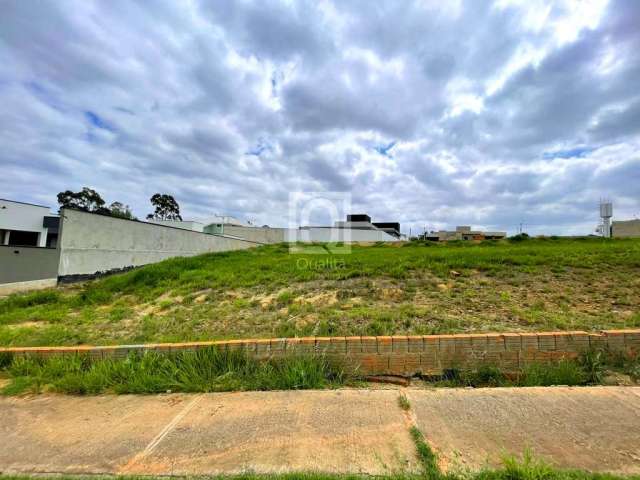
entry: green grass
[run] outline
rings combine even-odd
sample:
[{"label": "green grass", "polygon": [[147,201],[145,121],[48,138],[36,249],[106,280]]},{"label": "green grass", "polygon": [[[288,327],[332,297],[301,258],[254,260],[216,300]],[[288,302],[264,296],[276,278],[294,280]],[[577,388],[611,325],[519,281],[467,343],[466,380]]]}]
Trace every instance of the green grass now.
[{"label": "green grass", "polygon": [[639,479],[638,475],[622,476],[604,473],[596,473],[577,470],[568,470],[558,469],[543,461],[534,457],[530,451],[525,451],[521,459],[511,456],[505,456],[503,459],[503,464],[502,468],[493,470],[489,469],[468,476],[474,480],[609,480],[625,478],[630,479]]},{"label": "green grass", "polygon": [[[640,477],[587,472],[578,470],[562,470],[554,468],[541,461],[511,458],[506,458],[502,468],[493,470],[487,470],[477,473],[470,473],[462,475],[452,474],[441,475],[442,480],[626,480],[636,480]],[[274,474],[249,474],[209,476],[196,476],[188,477],[172,476],[172,478],[179,478],[221,480],[369,480],[373,479],[384,480],[419,480],[427,478],[421,475],[401,474],[376,476],[360,475],[348,475],[298,472],[300,473]],[[159,480],[167,477],[141,476],[59,475],[55,475],[55,480]],[[26,475],[0,475],[0,480],[33,480],[43,477],[39,475],[30,476]]]},{"label": "green grass", "polygon": [[408,411],[412,408],[409,401],[405,394],[401,393],[398,398],[398,403],[399,407],[403,410]]},{"label": "green grass", "polygon": [[[421,474],[413,474],[403,473],[375,476],[350,474],[332,474],[305,472],[278,474],[257,474],[251,473],[235,475],[201,476],[193,476],[187,477],[173,476],[173,478],[223,480],[369,480],[373,479],[384,480],[639,480],[640,476],[636,475],[623,476],[605,473],[597,473],[579,470],[568,470],[556,468],[541,460],[536,458],[527,450],[520,459],[514,456],[504,456],[501,467],[496,469],[487,469],[477,472],[451,472],[443,473],[438,469],[435,455],[425,441],[420,431],[414,427],[409,431],[415,443],[419,459],[424,469]],[[56,480],[158,480],[167,477],[149,476],[55,475]],[[39,475],[6,475],[0,474],[0,480],[34,480],[43,477]]]},{"label": "green grass", "polygon": [[387,245],[353,246],[351,255],[293,255],[285,244],[169,260],[80,285],[10,296],[0,301],[0,345],[20,346],[129,343],[279,336],[425,334],[464,332],[598,329],[639,327],[640,319],[640,239],[561,239],[442,244],[405,243],[403,247]]},{"label": "green grass", "polygon": [[6,368],[11,382],[1,391],[8,396],[20,393],[50,391],[72,394],[129,393],[144,394],[167,392],[215,392],[226,391],[314,389],[336,387],[355,382],[355,378],[344,373],[340,367],[319,356],[290,357],[259,362],[237,351],[222,351],[212,347],[192,352],[183,352],[173,355],[150,352],[140,355],[132,355],[122,360],[102,360],[92,361],[88,357],[76,356],[37,358],[15,357]]},{"label": "green grass", "polygon": [[[130,393],[146,394],[167,392],[206,392],[260,390],[281,390],[334,388],[346,385],[362,385],[357,374],[347,374],[341,365],[322,356],[308,356],[273,358],[262,360],[254,359],[239,351],[228,351],[210,347],[196,351],[167,354],[148,352],[119,360],[92,360],[87,356],[22,357],[0,356],[0,375],[10,380],[0,392],[5,395],[49,391],[71,394]],[[593,351],[576,360],[567,359],[551,363],[531,363],[517,373],[506,373],[496,366],[481,364],[474,368],[448,369],[441,376],[424,378],[436,387],[515,387],[564,385],[571,386],[596,385],[601,383],[606,373],[613,371],[629,375],[631,381],[640,381],[640,357],[606,355]],[[410,402],[404,393],[399,393],[398,406],[407,412],[411,409]]]},{"label": "green grass", "polygon": [[473,368],[448,369],[441,377],[434,378],[433,383],[438,386],[447,387],[509,387],[545,386],[564,385],[571,386],[594,385],[601,384],[606,371],[617,371],[630,375],[634,380],[638,378],[634,373],[635,366],[640,362],[639,358],[626,357],[624,365],[616,365],[616,359],[599,351],[588,351],[579,359],[564,359],[550,363],[539,363],[533,362],[527,365],[519,372],[508,374],[496,366],[489,364],[481,364]]},{"label": "green grass", "polygon": [[429,480],[437,480],[443,477],[443,476],[439,469],[437,462],[437,457],[430,447],[426,442],[422,433],[415,425],[410,428],[410,434],[416,448],[416,452],[422,468],[424,477],[425,477]]}]

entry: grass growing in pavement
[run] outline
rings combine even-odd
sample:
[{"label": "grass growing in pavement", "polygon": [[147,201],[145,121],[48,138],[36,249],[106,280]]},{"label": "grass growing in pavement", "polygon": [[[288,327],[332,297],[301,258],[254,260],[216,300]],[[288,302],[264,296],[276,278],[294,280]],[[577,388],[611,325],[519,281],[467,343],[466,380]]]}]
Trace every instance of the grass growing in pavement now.
[{"label": "grass growing in pavement", "polygon": [[0,345],[34,346],[39,345],[106,344],[259,337],[414,334],[466,332],[628,328],[640,326],[640,239],[536,239],[517,242],[450,243],[445,245],[415,242],[396,245],[353,246],[351,255],[291,255],[287,245],[273,245],[242,251],[214,253],[188,258],[176,258],[84,284],[12,296],[0,300]]},{"label": "grass growing in pavement", "polygon": [[437,457],[430,447],[426,442],[422,433],[416,426],[412,426],[410,430],[410,434],[416,448],[416,452],[422,468],[424,477],[430,480],[436,480],[444,476],[441,473],[437,464]]},{"label": "grass growing in pavement", "polygon": [[7,368],[11,382],[1,392],[8,395],[29,392],[51,391],[74,394],[125,393],[194,392],[216,392],[225,391],[315,389],[341,386],[356,380],[322,357],[290,357],[262,362],[252,359],[240,352],[218,350],[213,347],[192,352],[183,352],[173,355],[150,352],[140,355],[132,355],[123,360],[104,360],[92,361],[86,357],[77,356],[42,359],[15,357]]},{"label": "grass growing in pavement", "polygon": [[[501,467],[496,469],[487,469],[477,472],[451,472],[443,473],[438,469],[435,455],[424,440],[421,432],[417,429],[411,429],[411,434],[417,447],[421,445],[418,452],[422,465],[429,467],[420,474],[391,474],[372,477],[368,475],[311,473],[305,472],[278,474],[255,474],[251,473],[235,475],[201,476],[180,477],[174,475],[173,478],[220,480],[370,480],[374,478],[380,480],[639,480],[640,476],[636,475],[625,476],[605,473],[597,473],[579,470],[569,470],[554,468],[544,461],[537,459],[527,450],[520,459],[514,456],[507,456],[503,458]],[[167,477],[141,476],[55,475],[56,480],[159,480]],[[6,475],[0,474],[0,480],[34,480],[43,477],[39,475]]]},{"label": "grass growing in pavement", "polygon": [[405,394],[401,393],[398,398],[398,404],[400,408],[406,411],[410,410],[411,406],[409,401]]},{"label": "grass growing in pavement", "polygon": [[554,468],[545,461],[535,458],[530,450],[525,450],[521,459],[511,455],[505,455],[502,459],[502,468],[496,469],[484,469],[478,472],[465,471],[461,472],[443,472],[439,469],[437,456],[426,441],[423,434],[418,427],[414,425],[410,428],[409,432],[415,446],[418,459],[422,470],[421,474],[413,477],[428,480],[588,480],[610,480],[622,478],[628,478],[639,479],[639,476],[622,477],[614,475],[588,472],[577,470],[566,470]]},{"label": "grass growing in pavement", "polygon": [[[501,469],[485,469],[478,472],[466,471],[458,471],[442,472],[438,465],[437,456],[426,441],[423,434],[415,425],[408,431],[414,443],[421,470],[419,474],[404,473],[376,476],[380,480],[610,480],[639,479],[639,476],[622,476],[589,472],[577,470],[565,470],[554,468],[544,461],[534,458],[530,451],[525,451],[521,460],[513,456],[504,456]],[[231,372],[243,371],[246,367],[245,360],[235,354],[222,355],[214,350],[206,351],[206,357],[198,360],[213,360],[213,364],[193,363],[191,368],[197,369],[198,374],[188,373],[188,385],[217,384],[209,382],[211,378],[218,380]],[[354,475],[343,475],[301,472],[297,473],[261,475],[254,474],[190,477],[183,478],[203,478],[223,480],[368,480],[372,476]],[[275,379],[277,384],[295,388],[310,384],[308,378],[322,378],[316,375],[307,376],[305,366],[296,365],[283,369],[289,373],[279,380]],[[55,475],[60,480],[86,480],[99,478],[123,480],[147,480],[161,477],[112,476],[104,477]],[[24,475],[0,475],[0,480],[32,480],[37,477]],[[399,398],[399,407],[408,411],[411,407],[407,398],[402,394]],[[335,372],[329,376],[333,382],[337,378],[345,378]],[[145,381],[138,378],[132,381],[138,385],[146,385]],[[152,375],[156,369],[151,368],[144,375]],[[274,377],[266,384],[273,387]],[[195,359],[188,359],[185,363],[192,363]],[[64,364],[61,370],[65,370]]]},{"label": "grass growing in pavement", "polygon": [[[461,475],[447,473],[440,476],[444,480],[633,480],[640,478],[636,476],[623,476],[610,474],[596,473],[577,470],[564,470],[556,469],[541,461],[510,458],[506,458],[502,468]],[[427,478],[421,475],[400,474],[379,476],[327,474],[319,473],[304,473],[275,474],[251,474],[208,476],[192,476],[188,477],[172,476],[172,478],[223,480],[370,480],[374,478],[380,480],[418,480]],[[55,475],[55,480],[157,480],[164,479],[167,477],[139,476],[59,475]],[[39,475],[0,475],[0,480],[33,480],[43,478]]]}]

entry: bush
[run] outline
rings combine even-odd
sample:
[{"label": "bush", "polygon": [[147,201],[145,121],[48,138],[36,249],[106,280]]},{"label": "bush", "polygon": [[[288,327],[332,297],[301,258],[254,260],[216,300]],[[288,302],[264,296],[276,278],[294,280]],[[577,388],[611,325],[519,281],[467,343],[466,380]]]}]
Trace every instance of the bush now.
[{"label": "bush", "polygon": [[11,353],[7,352],[0,352],[0,370],[4,370],[10,366],[13,360],[13,356]]},{"label": "bush", "polygon": [[604,352],[600,350],[589,350],[581,356],[580,363],[586,376],[587,382],[596,384],[601,383],[604,375]]}]

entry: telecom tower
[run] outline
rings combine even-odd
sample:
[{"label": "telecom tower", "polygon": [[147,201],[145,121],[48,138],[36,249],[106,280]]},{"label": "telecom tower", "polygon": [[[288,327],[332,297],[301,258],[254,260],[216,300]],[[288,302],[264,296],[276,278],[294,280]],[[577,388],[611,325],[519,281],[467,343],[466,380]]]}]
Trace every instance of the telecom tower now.
[{"label": "telecom tower", "polygon": [[600,201],[600,217],[602,218],[601,231],[603,237],[608,238],[611,236],[611,225],[612,209],[612,205],[611,201],[605,199]]}]

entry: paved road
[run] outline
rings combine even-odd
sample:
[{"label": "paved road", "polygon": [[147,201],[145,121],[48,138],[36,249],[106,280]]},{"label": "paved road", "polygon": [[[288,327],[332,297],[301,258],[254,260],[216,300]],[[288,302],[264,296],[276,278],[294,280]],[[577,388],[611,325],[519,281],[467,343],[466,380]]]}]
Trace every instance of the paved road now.
[{"label": "paved road", "polygon": [[118,396],[80,397],[44,395],[21,398],[0,398],[0,472],[158,474],[187,475],[256,472],[322,471],[379,474],[419,470],[408,429],[416,423],[439,455],[442,468],[453,469],[496,464],[504,452],[521,453],[526,448],[560,466],[624,473],[640,473],[640,387],[610,387],[576,388],[555,387],[520,389],[404,389],[412,407],[409,413],[398,408],[398,390],[350,390],[290,392],[255,392],[194,395]]}]

